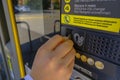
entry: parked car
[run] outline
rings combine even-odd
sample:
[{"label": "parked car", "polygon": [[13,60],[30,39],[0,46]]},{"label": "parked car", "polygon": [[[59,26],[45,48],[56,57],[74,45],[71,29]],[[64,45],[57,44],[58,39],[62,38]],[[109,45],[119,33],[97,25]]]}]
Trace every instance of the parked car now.
[{"label": "parked car", "polygon": [[21,12],[19,11],[19,7],[17,6],[14,7],[14,12],[17,13]]},{"label": "parked car", "polygon": [[20,12],[30,12],[30,7],[26,6],[20,6],[19,9]]},{"label": "parked car", "polygon": [[15,6],[15,13],[18,12],[30,12],[31,10],[29,6]]}]

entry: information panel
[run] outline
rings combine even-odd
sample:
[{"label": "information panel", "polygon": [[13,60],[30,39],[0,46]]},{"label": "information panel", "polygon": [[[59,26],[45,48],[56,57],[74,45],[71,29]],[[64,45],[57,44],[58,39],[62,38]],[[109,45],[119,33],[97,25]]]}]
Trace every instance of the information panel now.
[{"label": "information panel", "polygon": [[119,33],[120,31],[120,0],[62,0],[61,13],[61,23],[67,25],[72,25],[74,28],[74,26],[87,28],[101,30],[106,31]]}]

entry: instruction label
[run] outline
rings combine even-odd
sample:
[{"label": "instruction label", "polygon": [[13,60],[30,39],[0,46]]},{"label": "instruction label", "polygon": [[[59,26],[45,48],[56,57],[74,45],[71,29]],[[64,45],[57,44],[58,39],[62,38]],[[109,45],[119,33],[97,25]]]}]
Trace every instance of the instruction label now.
[{"label": "instruction label", "polygon": [[119,33],[120,31],[120,9],[119,11],[120,7],[120,0],[62,0],[61,19],[61,23],[67,25],[72,25],[74,28],[74,26],[88,28],[100,30],[112,32],[116,32]]}]

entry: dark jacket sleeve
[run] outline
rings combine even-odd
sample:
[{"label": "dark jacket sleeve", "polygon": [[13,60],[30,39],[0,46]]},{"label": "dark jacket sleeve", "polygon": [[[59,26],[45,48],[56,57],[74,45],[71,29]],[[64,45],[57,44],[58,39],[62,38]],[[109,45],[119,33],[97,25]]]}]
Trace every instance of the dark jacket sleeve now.
[{"label": "dark jacket sleeve", "polygon": [[23,78],[21,79],[19,80],[26,80]]}]

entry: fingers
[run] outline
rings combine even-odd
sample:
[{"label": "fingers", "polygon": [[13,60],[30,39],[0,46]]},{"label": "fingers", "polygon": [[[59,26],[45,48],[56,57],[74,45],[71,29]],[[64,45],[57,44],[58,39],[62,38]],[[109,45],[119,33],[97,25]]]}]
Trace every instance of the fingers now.
[{"label": "fingers", "polygon": [[56,48],[56,46],[60,44],[60,43],[64,41],[64,38],[63,37],[59,35],[55,35],[55,36],[46,42],[42,47],[49,51],[51,51]]},{"label": "fingers", "polygon": [[74,57],[71,61],[68,66],[69,69],[72,69],[74,65],[75,59],[75,55]]},{"label": "fingers", "polygon": [[70,66],[66,67],[67,73],[66,73],[68,77],[69,79],[72,74],[73,69],[74,65],[74,58],[69,65]]},{"label": "fingers", "polygon": [[66,64],[66,66],[69,66],[73,60],[74,60],[76,51],[73,49],[66,55],[65,56],[63,59],[64,64]]},{"label": "fingers", "polygon": [[72,73],[75,61],[74,60],[76,59],[73,59],[69,65],[68,68],[68,69],[69,72],[68,72],[71,76]]},{"label": "fingers", "polygon": [[66,41],[62,43],[54,50],[54,54],[53,55],[57,57],[59,59],[63,58],[66,54],[72,50],[73,46],[73,42],[70,40],[66,40]]}]

